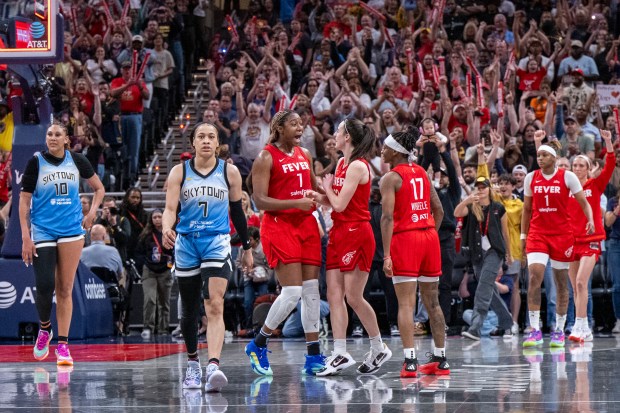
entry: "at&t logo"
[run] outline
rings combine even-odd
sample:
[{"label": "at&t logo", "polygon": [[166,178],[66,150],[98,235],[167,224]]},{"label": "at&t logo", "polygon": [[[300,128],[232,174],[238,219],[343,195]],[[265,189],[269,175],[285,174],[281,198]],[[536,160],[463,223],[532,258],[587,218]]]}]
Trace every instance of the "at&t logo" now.
[{"label": "at&t logo", "polygon": [[0,309],[5,309],[10,307],[16,302],[17,298],[17,291],[15,287],[11,283],[4,281],[0,281]]}]

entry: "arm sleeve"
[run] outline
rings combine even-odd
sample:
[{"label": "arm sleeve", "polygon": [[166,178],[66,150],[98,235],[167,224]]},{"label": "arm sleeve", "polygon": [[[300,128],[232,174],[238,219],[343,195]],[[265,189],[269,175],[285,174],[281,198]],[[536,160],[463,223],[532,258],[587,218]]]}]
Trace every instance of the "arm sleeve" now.
[{"label": "arm sleeve", "polygon": [[33,156],[28,162],[25,169],[22,180],[22,191],[29,193],[34,193],[38,177],[39,168],[38,167],[38,161],[36,156]]},{"label": "arm sleeve", "polygon": [[75,153],[74,152],[70,152],[73,159],[79,171],[81,177],[86,179],[90,179],[95,173],[93,168],[89,161],[84,155]]},{"label": "arm sleeve", "polygon": [[250,248],[249,238],[246,218],[242,206],[242,200],[233,202],[229,202],[230,208],[230,216],[236,231],[242,241],[243,249],[248,251]]},{"label": "arm sleeve", "polygon": [[583,190],[582,186],[579,180],[574,173],[570,171],[566,171],[565,174],[565,181],[566,185],[569,189],[572,194],[575,194]]},{"label": "arm sleeve", "polygon": [[524,196],[532,197],[532,192],[531,185],[533,177],[533,172],[529,172],[531,173],[528,173],[524,180]]}]

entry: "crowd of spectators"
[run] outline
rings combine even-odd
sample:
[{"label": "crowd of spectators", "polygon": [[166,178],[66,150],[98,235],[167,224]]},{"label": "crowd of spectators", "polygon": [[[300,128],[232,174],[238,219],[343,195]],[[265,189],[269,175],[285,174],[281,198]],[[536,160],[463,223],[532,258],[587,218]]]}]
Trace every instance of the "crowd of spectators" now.
[{"label": "crowd of spectators", "polygon": [[[524,0],[465,1],[445,0],[342,2],[312,0],[292,1],[254,0],[228,9],[226,19],[216,20],[213,35],[207,38],[203,22],[208,3],[194,0],[132,2],[126,17],[121,19],[123,2],[110,2],[114,23],[107,22],[102,2],[75,0],[64,8],[77,10],[78,28],[67,18],[64,61],[48,68],[53,84],[51,98],[55,113],[68,126],[73,150],[85,152],[109,189],[128,189],[182,102],[198,58],[205,57],[208,103],[202,119],[216,125],[220,138],[220,157],[237,165],[245,180],[250,174],[252,163],[269,139],[269,120],[278,109],[293,108],[305,122],[301,145],[312,153],[317,178],[333,172],[338,158],[332,133],[343,119],[357,118],[373,129],[377,138],[375,155],[370,161],[374,177],[380,177],[389,170],[379,157],[383,140],[391,133],[413,127],[421,129],[419,156],[437,189],[446,214],[440,230],[443,274],[440,284],[440,302],[448,323],[454,322],[451,316],[452,273],[455,263],[464,261],[459,244],[459,224],[453,209],[474,190],[481,165],[485,165],[493,188],[509,185],[514,191],[514,199],[523,199],[523,178],[537,168],[536,141],[559,140],[568,166],[575,155],[586,154],[601,170],[604,154],[599,128],[611,130],[615,147],[619,144],[614,105],[603,104],[597,85],[617,85],[620,68],[615,12],[608,1]],[[116,220],[104,209],[101,221],[122,255],[133,256],[148,215],[134,209],[129,191]],[[620,244],[620,224],[616,224],[620,170],[619,160],[606,193],[606,223],[611,230],[610,245]],[[244,276],[239,283],[260,293],[276,285],[268,268],[263,266]],[[331,225],[329,208],[322,207],[315,213],[322,232],[327,235]],[[616,318],[620,318],[620,271],[610,267],[617,304]],[[18,90],[7,74],[1,72],[2,96],[10,96]],[[0,125],[9,124],[10,99],[0,100]],[[251,296],[247,293],[242,327],[251,327]],[[247,214],[259,226],[251,207],[251,185],[244,185],[250,196],[244,196]],[[145,62],[144,79],[135,79],[132,62],[135,51],[138,69]],[[256,257],[260,255],[260,231],[252,231]],[[620,246],[608,250],[608,261],[620,260]],[[415,316],[422,330],[426,315],[422,307]],[[5,128],[0,126],[0,150],[11,151],[3,146]],[[3,188],[2,169],[0,173],[0,202]]]}]

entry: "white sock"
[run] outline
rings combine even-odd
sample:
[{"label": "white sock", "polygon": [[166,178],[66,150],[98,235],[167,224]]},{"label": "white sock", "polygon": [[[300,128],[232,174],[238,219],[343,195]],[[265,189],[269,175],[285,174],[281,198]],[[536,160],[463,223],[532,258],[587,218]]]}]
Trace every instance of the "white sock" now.
[{"label": "white sock", "polygon": [[589,326],[587,318],[583,317],[585,318],[576,318],[576,325],[578,325],[580,329],[585,330],[585,329],[589,329]]},{"label": "white sock", "polygon": [[407,359],[415,359],[416,357],[415,348],[405,348],[403,349],[404,353],[404,357]]},{"label": "white sock", "polygon": [[383,343],[380,335],[374,337],[370,337],[370,345],[371,349],[377,352],[382,352],[384,349]]},{"label": "white sock", "polygon": [[334,339],[334,350],[333,350],[335,354],[345,354],[346,352],[346,339]]},{"label": "white sock", "polygon": [[529,311],[529,316],[530,326],[535,330],[540,330],[540,311]]},{"label": "white sock", "polygon": [[445,348],[434,348],[433,353],[435,356],[440,357],[445,357]]},{"label": "white sock", "polygon": [[562,315],[558,315],[560,314],[556,313],[556,331],[558,331],[563,332],[565,327],[567,316],[566,314]]}]

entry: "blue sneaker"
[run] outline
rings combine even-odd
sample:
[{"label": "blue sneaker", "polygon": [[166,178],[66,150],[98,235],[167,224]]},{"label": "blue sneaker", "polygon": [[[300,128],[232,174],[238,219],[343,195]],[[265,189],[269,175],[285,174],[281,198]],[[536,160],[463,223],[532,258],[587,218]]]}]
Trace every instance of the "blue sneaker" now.
[{"label": "blue sneaker", "polygon": [[314,356],[305,355],[305,364],[301,372],[310,375],[315,375],[319,371],[325,368],[326,358],[322,353],[318,355],[312,355]]},{"label": "blue sneaker", "polygon": [[246,355],[250,358],[251,366],[254,372],[260,375],[271,376],[273,375],[272,369],[270,367],[268,358],[266,353],[272,353],[265,347],[260,347],[256,345],[254,341],[252,341],[246,345],[245,350]]}]

